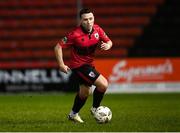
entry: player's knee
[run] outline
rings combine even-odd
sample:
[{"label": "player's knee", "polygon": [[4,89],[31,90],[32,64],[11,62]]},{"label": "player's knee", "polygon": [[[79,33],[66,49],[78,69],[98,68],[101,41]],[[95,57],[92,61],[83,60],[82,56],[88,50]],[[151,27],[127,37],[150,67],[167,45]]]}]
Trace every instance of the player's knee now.
[{"label": "player's knee", "polygon": [[86,99],[89,95],[89,90],[81,90],[80,92],[79,90],[79,95],[81,99]]},{"label": "player's knee", "polygon": [[81,97],[79,98],[83,99],[87,99],[89,95],[89,93],[82,93],[78,95]]},{"label": "player's knee", "polygon": [[106,82],[103,83],[103,87],[104,93],[106,91],[108,87],[108,83],[106,79]]},{"label": "player's knee", "polygon": [[98,86],[96,87],[100,90],[98,91],[105,92],[106,91],[108,87],[108,83],[106,79],[100,86]]}]

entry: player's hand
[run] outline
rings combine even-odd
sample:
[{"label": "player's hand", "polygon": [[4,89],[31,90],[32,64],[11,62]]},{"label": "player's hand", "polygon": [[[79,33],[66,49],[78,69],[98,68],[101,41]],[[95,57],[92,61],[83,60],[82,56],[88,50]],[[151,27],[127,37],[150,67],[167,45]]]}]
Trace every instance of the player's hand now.
[{"label": "player's hand", "polygon": [[66,65],[61,65],[59,69],[61,69],[59,70],[67,74],[70,70],[70,68]]},{"label": "player's hand", "polygon": [[99,47],[103,50],[109,50],[111,48],[110,44],[106,43],[105,44],[102,40],[101,42],[101,46]]}]

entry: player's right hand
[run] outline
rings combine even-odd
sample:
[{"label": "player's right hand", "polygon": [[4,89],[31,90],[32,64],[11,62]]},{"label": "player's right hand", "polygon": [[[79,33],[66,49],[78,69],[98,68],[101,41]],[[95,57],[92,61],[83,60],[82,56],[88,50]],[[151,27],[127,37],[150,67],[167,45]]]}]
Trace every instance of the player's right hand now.
[{"label": "player's right hand", "polygon": [[61,65],[59,69],[61,69],[59,70],[67,74],[70,70],[70,68],[66,65]]}]

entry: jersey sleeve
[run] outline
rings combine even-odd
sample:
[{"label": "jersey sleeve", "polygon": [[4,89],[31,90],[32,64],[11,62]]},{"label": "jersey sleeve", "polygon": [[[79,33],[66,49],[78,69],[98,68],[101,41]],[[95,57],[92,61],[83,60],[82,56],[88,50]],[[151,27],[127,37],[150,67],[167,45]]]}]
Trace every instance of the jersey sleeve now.
[{"label": "jersey sleeve", "polygon": [[71,45],[73,44],[73,33],[69,33],[70,34],[66,34],[68,35],[64,37],[57,43],[63,48],[67,48],[72,46]]},{"label": "jersey sleeve", "polygon": [[110,41],[110,38],[109,38],[101,27],[99,27],[99,31],[100,39],[101,41],[106,42]]}]

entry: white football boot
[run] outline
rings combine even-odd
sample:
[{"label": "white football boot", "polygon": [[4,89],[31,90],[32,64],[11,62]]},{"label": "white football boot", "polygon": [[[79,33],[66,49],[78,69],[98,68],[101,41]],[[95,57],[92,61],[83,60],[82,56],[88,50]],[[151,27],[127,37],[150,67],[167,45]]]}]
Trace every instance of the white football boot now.
[{"label": "white football boot", "polygon": [[68,119],[75,122],[84,123],[84,122],[81,118],[78,113],[72,115],[70,114],[68,115]]},{"label": "white football boot", "polygon": [[90,111],[93,116],[94,116],[97,108],[91,107]]}]

